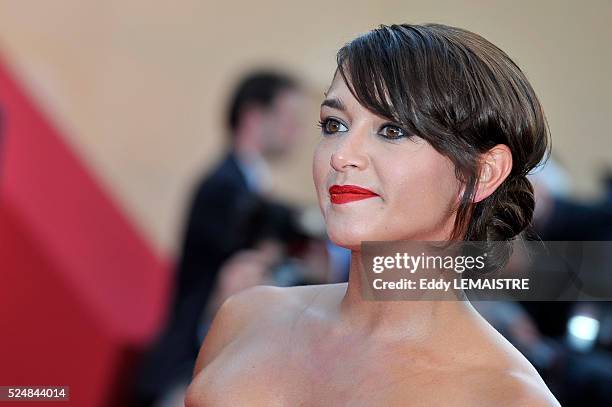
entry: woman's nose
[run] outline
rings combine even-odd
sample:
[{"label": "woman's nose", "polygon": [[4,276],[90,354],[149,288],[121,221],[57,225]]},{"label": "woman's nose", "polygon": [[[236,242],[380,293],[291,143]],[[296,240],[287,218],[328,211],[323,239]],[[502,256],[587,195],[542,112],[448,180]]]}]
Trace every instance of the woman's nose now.
[{"label": "woman's nose", "polygon": [[352,129],[340,142],[337,148],[331,155],[331,166],[337,171],[345,171],[352,168],[362,170],[368,166],[368,157],[365,151],[365,138],[362,134],[358,134],[355,130],[357,129]]}]

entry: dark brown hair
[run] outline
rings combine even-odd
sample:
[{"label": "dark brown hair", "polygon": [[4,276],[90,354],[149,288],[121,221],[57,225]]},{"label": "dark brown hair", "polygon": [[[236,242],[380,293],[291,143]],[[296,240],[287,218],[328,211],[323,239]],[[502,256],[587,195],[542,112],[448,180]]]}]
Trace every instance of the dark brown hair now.
[{"label": "dark brown hair", "polygon": [[[531,222],[535,204],[533,187],[525,176],[550,154],[550,138],[544,113],[534,91],[520,68],[500,49],[482,37],[463,29],[437,24],[416,25],[400,24],[380,27],[358,37],[340,49],[337,55],[338,70],[354,97],[365,107],[374,113],[398,122],[409,132],[424,139],[454,163],[457,177],[466,187],[458,208],[451,240],[469,240],[499,242],[505,243],[491,245],[493,269],[502,267],[511,255],[512,241],[517,235],[523,235]],[[473,202],[480,170],[479,156],[498,144],[507,144],[512,154],[513,166],[511,172],[501,185],[487,198],[477,203]]]}]

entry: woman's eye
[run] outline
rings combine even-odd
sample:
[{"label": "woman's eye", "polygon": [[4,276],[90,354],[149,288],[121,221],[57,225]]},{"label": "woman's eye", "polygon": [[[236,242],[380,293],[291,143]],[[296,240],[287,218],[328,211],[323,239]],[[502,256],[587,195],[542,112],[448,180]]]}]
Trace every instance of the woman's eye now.
[{"label": "woman's eye", "polygon": [[321,127],[324,134],[333,134],[335,133],[348,131],[347,127],[343,124],[337,120],[333,119],[327,119],[320,121],[319,126]]},{"label": "woman's eye", "polygon": [[403,137],[407,134],[406,133],[403,129],[397,126],[391,125],[385,125],[385,126],[381,128],[379,134],[386,138],[391,139],[398,139]]}]

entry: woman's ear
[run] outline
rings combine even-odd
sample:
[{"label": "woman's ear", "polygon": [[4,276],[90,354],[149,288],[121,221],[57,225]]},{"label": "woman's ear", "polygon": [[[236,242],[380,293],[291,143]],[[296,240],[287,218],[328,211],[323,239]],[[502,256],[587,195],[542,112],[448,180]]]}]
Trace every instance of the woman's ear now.
[{"label": "woman's ear", "polygon": [[508,146],[504,144],[498,144],[485,153],[481,155],[480,173],[476,186],[476,192],[474,196],[473,202],[480,202],[492,194],[507,177],[510,173],[512,169],[512,155]]}]

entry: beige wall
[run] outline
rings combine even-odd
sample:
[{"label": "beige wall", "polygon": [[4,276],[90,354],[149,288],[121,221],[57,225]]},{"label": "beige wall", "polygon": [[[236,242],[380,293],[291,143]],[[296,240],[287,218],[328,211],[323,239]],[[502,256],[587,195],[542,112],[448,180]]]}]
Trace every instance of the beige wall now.
[{"label": "beige wall", "polygon": [[555,150],[572,171],[580,196],[596,193],[595,172],[604,163],[612,164],[612,146],[608,121],[612,108],[611,94],[612,36],[612,2],[604,0],[583,2],[539,1],[411,1],[403,0],[286,2],[282,1],[230,2],[184,0],[179,2],[58,0],[54,1],[0,1],[0,51],[38,101],[129,214],[162,253],[174,254],[182,225],[187,195],[198,174],[218,156],[224,141],[221,123],[226,93],[238,74],[251,66],[276,65],[294,70],[305,79],[312,97],[307,119],[308,132],[301,149],[277,174],[278,194],[299,202],[314,203],[310,177],[310,155],[317,137],[317,103],[331,76],[336,48],[354,36],[382,22],[440,22],[458,25],[482,34],[513,56],[531,80],[544,105],[552,129]]}]

